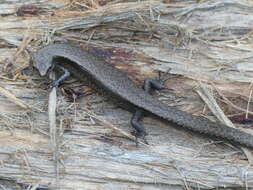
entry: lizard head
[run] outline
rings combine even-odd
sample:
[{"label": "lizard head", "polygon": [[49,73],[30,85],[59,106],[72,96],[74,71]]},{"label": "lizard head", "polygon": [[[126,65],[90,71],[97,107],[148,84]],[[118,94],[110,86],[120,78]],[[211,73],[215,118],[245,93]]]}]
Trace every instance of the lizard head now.
[{"label": "lizard head", "polygon": [[41,76],[45,76],[53,65],[52,62],[53,57],[48,52],[39,50],[39,51],[33,54],[32,57],[33,66],[38,70]]}]

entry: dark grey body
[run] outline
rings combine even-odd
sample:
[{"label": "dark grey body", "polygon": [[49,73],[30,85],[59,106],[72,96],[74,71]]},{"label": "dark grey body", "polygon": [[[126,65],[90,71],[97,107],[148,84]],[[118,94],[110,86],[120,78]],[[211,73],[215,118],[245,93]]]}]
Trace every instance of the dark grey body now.
[{"label": "dark grey body", "polygon": [[39,71],[41,75],[45,75],[53,64],[55,59],[62,58],[69,60],[65,63],[60,63],[72,73],[75,76],[81,80],[88,77],[88,79],[94,81],[94,83],[108,93],[115,96],[133,106],[140,108],[161,118],[177,125],[180,127],[192,130],[202,134],[208,135],[212,137],[216,137],[248,147],[253,148],[253,136],[237,129],[232,128],[222,124],[213,122],[203,117],[195,116],[168,106],[162,103],[147,93],[142,89],[138,87],[122,72],[108,63],[95,57],[87,52],[82,50],[78,47],[67,44],[55,44],[44,47],[36,52],[33,57],[34,65]]}]

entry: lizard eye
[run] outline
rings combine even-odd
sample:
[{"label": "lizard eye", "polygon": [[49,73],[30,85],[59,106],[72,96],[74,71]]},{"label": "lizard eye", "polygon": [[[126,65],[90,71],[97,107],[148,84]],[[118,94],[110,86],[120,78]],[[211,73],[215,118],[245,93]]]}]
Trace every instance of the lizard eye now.
[{"label": "lizard eye", "polygon": [[54,67],[54,64],[51,64],[47,70],[47,74],[48,74],[53,71]]}]

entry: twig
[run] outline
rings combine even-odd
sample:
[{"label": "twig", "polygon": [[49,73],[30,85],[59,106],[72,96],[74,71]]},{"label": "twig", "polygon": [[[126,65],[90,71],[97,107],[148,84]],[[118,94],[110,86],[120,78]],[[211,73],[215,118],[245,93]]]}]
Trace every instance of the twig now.
[{"label": "twig", "polygon": [[[53,157],[55,170],[56,178],[56,187],[58,187],[59,183],[59,172],[58,153],[58,144],[57,137],[56,120],[56,116],[57,98],[56,89],[54,86],[50,92],[49,96],[48,111],[49,124],[50,132],[50,136],[51,142],[53,149]],[[50,79],[55,79],[54,73],[51,73]]]},{"label": "twig", "polygon": [[[235,128],[234,124],[228,119],[215,100],[208,91],[206,87],[201,83],[200,84],[201,90],[196,90],[197,92],[207,105],[212,112],[218,119],[221,122],[225,124],[230,127]],[[242,149],[248,160],[251,165],[253,162],[253,156],[251,151],[247,148],[242,147]]]},{"label": "twig", "polygon": [[4,95],[8,99],[12,102],[16,104],[22,108],[25,109],[31,109],[31,107],[32,106],[28,105],[21,100],[15,97],[16,96],[12,94],[12,93],[1,87],[0,88],[0,94]]}]

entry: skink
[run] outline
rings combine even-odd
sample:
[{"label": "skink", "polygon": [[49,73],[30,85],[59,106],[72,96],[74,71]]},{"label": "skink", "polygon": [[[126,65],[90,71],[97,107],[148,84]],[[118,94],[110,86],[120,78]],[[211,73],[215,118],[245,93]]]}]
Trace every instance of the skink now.
[{"label": "skink", "polygon": [[[253,136],[238,129],[232,128],[220,123],[210,121],[206,118],[199,116],[195,116],[187,113],[166,105],[156,99],[149,94],[146,87],[146,91],[134,84],[128,77],[128,76],[107,62],[92,55],[86,51],[83,51],[80,47],[68,44],[53,44],[44,47],[33,54],[33,63],[35,68],[37,68],[42,77],[52,70],[57,68],[63,71],[64,74],[60,77],[60,79],[53,82],[53,86],[58,86],[60,81],[61,81],[71,74],[75,77],[82,81],[82,80],[89,81],[92,86],[96,86],[96,89],[102,90],[114,97],[124,102],[124,104],[134,108],[135,112],[131,123],[136,130],[135,135],[138,137],[144,137],[147,135],[144,127],[139,123],[139,119],[142,115],[144,111],[155,115],[162,119],[175,124],[179,127],[189,129],[193,131],[213,137],[219,138],[251,148],[253,148]],[[150,85],[157,88],[161,88],[155,82]]]}]

